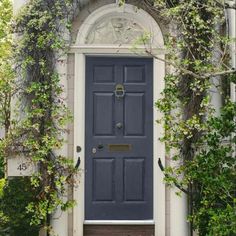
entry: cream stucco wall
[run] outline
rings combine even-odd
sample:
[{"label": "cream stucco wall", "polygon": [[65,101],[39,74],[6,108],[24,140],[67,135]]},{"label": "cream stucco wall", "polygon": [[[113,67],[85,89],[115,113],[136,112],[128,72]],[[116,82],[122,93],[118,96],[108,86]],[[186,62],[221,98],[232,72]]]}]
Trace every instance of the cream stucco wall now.
[{"label": "cream stucco wall", "polygon": [[13,10],[14,14],[18,14],[17,13],[22,6],[28,1],[26,0],[13,0]]}]

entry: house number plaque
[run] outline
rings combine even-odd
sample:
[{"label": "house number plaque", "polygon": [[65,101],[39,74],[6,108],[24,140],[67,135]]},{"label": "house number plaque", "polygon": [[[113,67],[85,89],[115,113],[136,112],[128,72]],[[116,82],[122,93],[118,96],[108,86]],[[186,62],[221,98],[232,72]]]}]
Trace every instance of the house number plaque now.
[{"label": "house number plaque", "polygon": [[37,165],[28,158],[23,156],[19,156],[15,157],[9,157],[7,160],[7,175],[8,177],[27,176],[32,176],[36,171],[37,173]]}]

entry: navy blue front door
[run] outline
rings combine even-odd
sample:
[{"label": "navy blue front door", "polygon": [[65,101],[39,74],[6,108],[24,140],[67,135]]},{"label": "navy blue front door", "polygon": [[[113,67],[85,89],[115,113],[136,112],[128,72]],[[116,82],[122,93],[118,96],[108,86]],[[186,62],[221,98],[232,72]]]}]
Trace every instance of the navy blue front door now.
[{"label": "navy blue front door", "polygon": [[86,127],[85,140],[86,144],[85,157],[85,216],[86,220],[147,220],[153,218],[153,60],[149,58],[91,57],[86,57]]}]

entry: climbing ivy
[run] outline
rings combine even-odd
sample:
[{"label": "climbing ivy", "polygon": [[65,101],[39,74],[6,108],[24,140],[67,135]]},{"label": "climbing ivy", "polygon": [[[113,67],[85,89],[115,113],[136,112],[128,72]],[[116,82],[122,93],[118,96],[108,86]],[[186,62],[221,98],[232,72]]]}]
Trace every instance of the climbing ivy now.
[{"label": "climbing ivy", "polygon": [[[11,20],[12,18],[12,3],[8,0],[0,0],[0,124],[1,134],[5,129],[5,134],[9,128],[10,124],[10,120],[11,110],[10,105],[11,101],[12,93],[14,93],[15,87],[13,82],[14,74],[11,66],[12,46]],[[5,158],[4,154],[1,150],[2,150],[2,143],[0,142],[0,178],[3,178],[4,174]]]},{"label": "climbing ivy", "polygon": [[78,172],[74,165],[72,160],[68,157],[60,155],[60,151],[65,143],[64,135],[67,131],[67,125],[71,120],[71,116],[63,96],[64,88],[61,84],[61,79],[56,67],[61,61],[62,56],[66,54],[70,41],[69,37],[65,39],[67,32],[70,36],[70,26],[76,10],[77,1],[63,0],[31,0],[23,7],[14,22],[14,31],[17,35],[16,44],[14,48],[14,59],[15,71],[18,77],[14,84],[17,84],[17,93],[15,96],[16,103],[14,111],[14,117],[7,118],[11,120],[8,132],[3,143],[5,156],[24,156],[29,158],[37,165],[38,170],[31,178],[31,191],[35,196],[27,198],[29,201],[26,207],[26,211],[31,217],[31,225],[44,226],[48,233],[52,233],[50,226],[50,222],[51,216],[58,207],[65,211],[74,205],[74,201],[67,198],[67,188],[74,184],[74,175]]},{"label": "climbing ivy", "polygon": [[[236,129],[235,119],[236,109],[236,104],[230,100],[228,91],[223,89],[235,82],[236,72],[230,65],[229,46],[236,39],[230,39],[228,33],[228,21],[224,1],[201,0],[197,1],[188,0],[184,1],[174,1],[157,0],[153,1],[145,1],[145,4],[165,19],[169,23],[170,33],[166,35],[165,42],[167,51],[166,62],[174,73],[167,73],[165,80],[166,87],[162,93],[163,98],[156,102],[156,106],[165,115],[158,122],[162,123],[165,131],[162,141],[166,144],[167,158],[171,164],[165,168],[165,179],[167,184],[176,186],[189,195],[190,205],[189,219],[193,227],[201,236],[236,235],[236,197],[235,193],[236,185],[236,170],[235,147],[236,139],[235,135]],[[214,92],[222,95],[222,108],[219,116],[212,104],[212,96]]]}]

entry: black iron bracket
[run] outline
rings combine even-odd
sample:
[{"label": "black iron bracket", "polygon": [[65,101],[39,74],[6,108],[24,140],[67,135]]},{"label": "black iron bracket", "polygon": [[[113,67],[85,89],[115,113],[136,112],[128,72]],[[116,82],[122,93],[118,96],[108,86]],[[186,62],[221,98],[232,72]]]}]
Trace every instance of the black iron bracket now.
[{"label": "black iron bracket", "polygon": [[[174,181],[174,185],[180,190],[186,194],[190,195],[190,192],[182,187],[181,185],[176,182],[178,181]],[[170,175],[164,172],[164,167],[160,158],[158,160],[159,169],[160,168],[166,178],[170,177]]]}]

